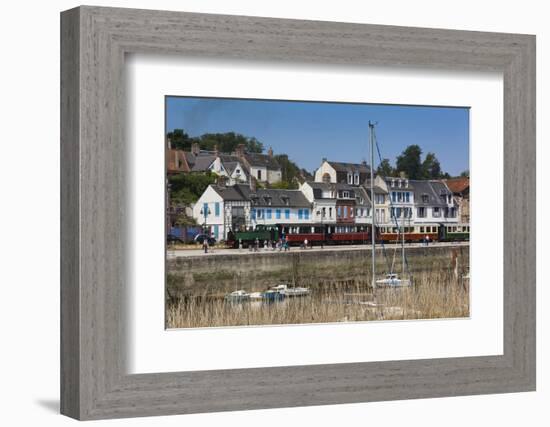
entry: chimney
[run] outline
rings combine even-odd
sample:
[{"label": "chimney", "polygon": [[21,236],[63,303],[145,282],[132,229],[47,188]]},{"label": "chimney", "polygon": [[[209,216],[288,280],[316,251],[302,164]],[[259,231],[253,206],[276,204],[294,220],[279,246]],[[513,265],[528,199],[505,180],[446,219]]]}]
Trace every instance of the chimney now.
[{"label": "chimney", "polygon": [[268,155],[271,159],[273,156],[273,150],[271,146],[268,151]]},{"label": "chimney", "polygon": [[191,151],[195,156],[199,155],[200,151],[200,148],[199,143],[195,142],[193,142],[191,147]]},{"label": "chimney", "polygon": [[250,179],[249,181],[250,185],[250,189],[252,193],[255,193],[256,191],[256,178],[251,175],[250,174]]},{"label": "chimney", "polygon": [[244,157],[245,147],[245,145],[243,144],[238,144],[235,151],[236,155],[236,156],[240,157]]},{"label": "chimney", "polygon": [[327,158],[325,157],[322,158],[322,163],[326,162],[327,160]]},{"label": "chimney", "polygon": [[218,145],[216,143],[214,146],[214,156],[216,157],[220,156],[219,155]]}]

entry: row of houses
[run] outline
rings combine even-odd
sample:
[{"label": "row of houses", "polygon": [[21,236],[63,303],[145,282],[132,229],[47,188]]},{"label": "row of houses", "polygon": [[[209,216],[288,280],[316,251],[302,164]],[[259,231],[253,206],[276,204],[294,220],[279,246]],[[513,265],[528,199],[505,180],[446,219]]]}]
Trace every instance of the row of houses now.
[{"label": "row of houses", "polygon": [[469,213],[468,203],[469,196],[464,185],[460,186],[460,194],[454,193],[444,180],[410,180],[403,176],[395,177],[375,176],[372,195],[370,188],[370,168],[365,164],[334,162],[324,159],[316,172],[314,181],[304,181],[297,190],[258,188],[254,176],[247,183],[235,182],[228,185],[225,178],[207,188],[193,208],[193,218],[218,239],[225,239],[229,231],[254,228],[258,225],[293,224],[297,226],[312,224],[325,224],[338,232],[357,224],[372,224],[373,219],[378,226],[438,224],[457,224],[465,222],[464,210]]},{"label": "row of houses", "polygon": [[251,152],[246,151],[244,144],[239,144],[233,153],[222,153],[215,146],[213,151],[201,150],[198,143],[193,143],[190,151],[178,150],[172,148],[169,138],[167,144],[167,174],[172,174],[194,172],[211,172],[226,179],[228,185],[232,185],[249,182],[252,177],[259,182],[269,184],[276,184],[282,180],[282,169],[273,154],[273,150],[269,148],[267,154]]}]

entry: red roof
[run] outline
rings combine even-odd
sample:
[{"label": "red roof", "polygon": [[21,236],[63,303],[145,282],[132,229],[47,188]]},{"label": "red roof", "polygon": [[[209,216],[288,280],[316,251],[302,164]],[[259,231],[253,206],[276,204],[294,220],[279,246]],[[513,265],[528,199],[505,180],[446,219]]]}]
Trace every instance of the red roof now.
[{"label": "red roof", "polygon": [[460,177],[458,178],[446,179],[445,182],[449,188],[453,193],[460,193],[464,192],[468,187],[469,189],[469,177]]}]

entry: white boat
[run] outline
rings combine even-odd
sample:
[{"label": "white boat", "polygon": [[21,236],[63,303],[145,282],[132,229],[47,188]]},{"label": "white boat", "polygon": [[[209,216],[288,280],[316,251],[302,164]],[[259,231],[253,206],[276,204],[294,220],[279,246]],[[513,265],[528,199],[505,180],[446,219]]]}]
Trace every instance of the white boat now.
[{"label": "white boat", "polygon": [[283,295],[287,297],[293,297],[304,296],[309,295],[310,291],[309,288],[303,287],[287,287],[289,286],[285,284],[281,284],[271,288],[271,290],[278,292]]},{"label": "white boat", "polygon": [[238,302],[250,299],[250,294],[243,290],[237,290],[225,295],[225,299],[228,301],[233,302]]},{"label": "white boat", "polygon": [[249,294],[249,297],[250,299],[259,300],[263,299],[263,292],[253,292]]},{"label": "white boat", "polygon": [[411,281],[407,279],[399,279],[398,275],[394,273],[390,274],[387,274],[385,278],[383,279],[376,280],[376,285],[382,287],[400,287],[409,286],[411,285]]}]

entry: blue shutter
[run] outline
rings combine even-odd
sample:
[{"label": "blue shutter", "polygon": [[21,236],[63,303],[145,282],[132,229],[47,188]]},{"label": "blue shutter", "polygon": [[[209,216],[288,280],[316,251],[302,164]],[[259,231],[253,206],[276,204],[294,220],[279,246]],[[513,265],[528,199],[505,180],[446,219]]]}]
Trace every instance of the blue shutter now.
[{"label": "blue shutter", "polygon": [[304,217],[306,220],[309,219],[309,211],[308,209],[304,209]]},{"label": "blue shutter", "polygon": [[221,203],[217,202],[215,204],[215,216],[219,217],[220,213],[220,204]]},{"label": "blue shutter", "polygon": [[303,217],[303,213],[302,209],[299,209],[298,212],[298,219],[302,219]]},{"label": "blue shutter", "polygon": [[281,211],[280,209],[276,209],[276,219],[280,219],[281,217]]},{"label": "blue shutter", "polygon": [[266,212],[266,217],[267,219],[271,219],[272,217],[272,209],[267,209]]},{"label": "blue shutter", "polygon": [[290,209],[285,209],[285,217],[286,219],[290,219]]},{"label": "blue shutter", "polygon": [[252,209],[251,212],[251,219],[254,220],[256,219],[256,209]]}]

